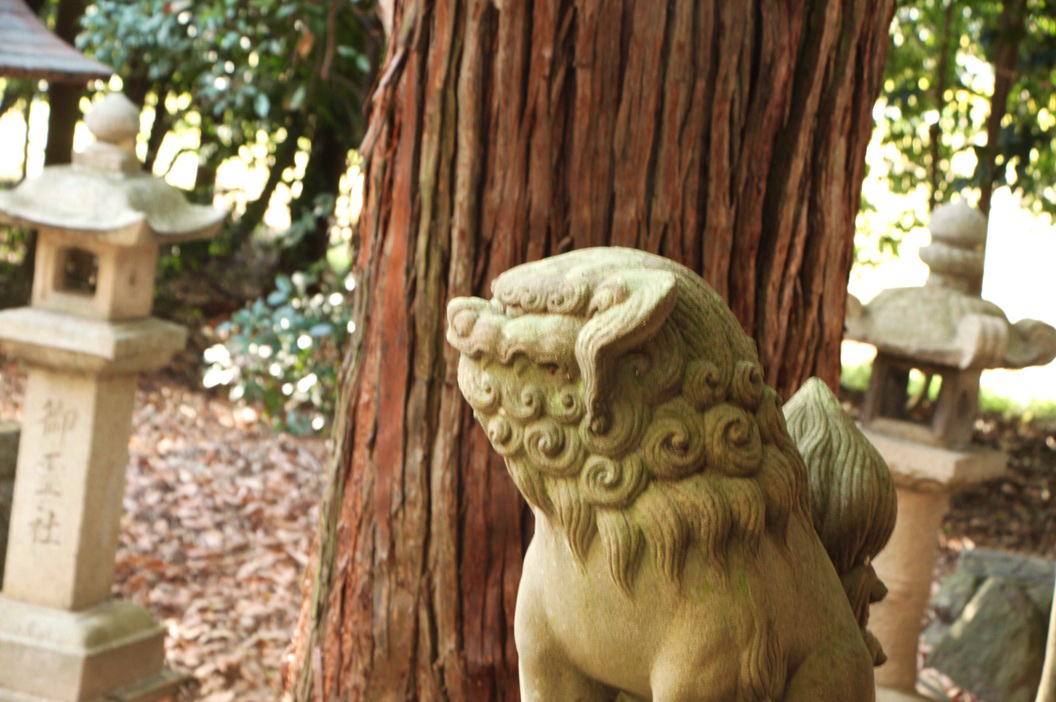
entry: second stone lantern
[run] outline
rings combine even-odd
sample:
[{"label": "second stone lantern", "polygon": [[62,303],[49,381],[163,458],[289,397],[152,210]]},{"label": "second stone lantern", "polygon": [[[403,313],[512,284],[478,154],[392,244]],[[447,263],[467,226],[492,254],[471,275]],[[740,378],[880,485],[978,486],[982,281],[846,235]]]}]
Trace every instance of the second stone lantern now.
[{"label": "second stone lantern", "polygon": [[[1016,368],[1047,363],[1056,356],[1056,328],[1032,319],[1011,324],[1000,308],[980,297],[987,222],[979,212],[960,202],[936,208],[931,219],[932,244],[920,251],[931,272],[925,286],[884,290],[865,306],[852,303],[846,337],[874,345],[877,352],[862,409],[863,432],[879,451],[892,471],[898,497],[898,517],[888,545],[873,563],[876,571],[889,588],[888,597],[872,609],[871,623],[889,658],[877,671],[878,702],[924,699],[916,695],[918,638],[930,591],[938,547],[938,535],[952,492],[1002,475],[1007,461],[1004,453],[970,442],[977,413],[980,373],[987,368]],[[925,418],[911,412],[906,390],[911,369],[940,379],[941,385],[933,413]]]},{"label": "second stone lantern", "polygon": [[95,105],[84,120],[97,140],[66,166],[47,167],[42,175],[0,195],[0,219],[38,231],[31,305],[0,313],[0,349],[27,364],[28,372],[8,546],[0,604],[0,700],[153,700],[177,679],[164,669],[164,631],[143,608],[111,596],[137,373],[161,368],[185,343],[186,332],[182,327],[151,317],[158,245],[210,237],[218,230],[226,213],[212,207],[187,204],[181,192],[143,171],[133,152],[139,126],[138,109],[121,94],[111,94]]}]

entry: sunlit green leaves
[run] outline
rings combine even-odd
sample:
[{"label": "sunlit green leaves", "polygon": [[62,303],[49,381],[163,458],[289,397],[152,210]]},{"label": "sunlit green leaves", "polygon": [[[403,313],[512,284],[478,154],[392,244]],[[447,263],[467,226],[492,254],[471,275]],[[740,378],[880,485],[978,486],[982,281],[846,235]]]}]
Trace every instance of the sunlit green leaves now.
[{"label": "sunlit green leaves", "polygon": [[[347,297],[353,285],[330,270],[321,275],[300,273],[275,278],[275,287],[267,296],[248,305],[218,327],[220,342],[204,351],[207,368],[203,381],[207,387],[227,386],[233,399],[260,406],[278,427],[301,434],[322,431],[332,416],[343,342],[353,329]],[[319,292],[309,292],[318,286]]]},{"label": "sunlit green leaves", "polygon": [[[898,158],[889,159],[891,190],[905,194],[924,186],[932,194],[935,203],[946,201],[955,192],[978,187],[984,174],[987,121],[993,89],[993,69],[1003,3],[999,0],[907,0],[896,12],[879,113],[885,143],[897,147]],[[1034,211],[1056,214],[1056,156],[1056,2],[1052,0],[1027,0],[1025,21],[1021,30],[1017,68],[998,144],[994,185],[1010,185]]]},{"label": "sunlit green leaves", "polygon": [[[362,104],[369,87],[372,57],[381,43],[371,1],[343,0],[335,5],[317,0],[256,0],[247,3],[241,0],[95,0],[89,7],[78,42],[82,49],[112,66],[127,81],[145,81],[162,99],[166,95],[191,95],[192,100],[171,117],[176,128],[182,124],[197,127],[217,143],[218,149],[204,166],[211,167],[236,153],[241,145],[253,142],[261,130],[269,134],[300,122],[300,132],[309,134],[320,122],[340,125],[354,144],[363,128]],[[190,125],[191,115],[202,117],[201,125]]]}]

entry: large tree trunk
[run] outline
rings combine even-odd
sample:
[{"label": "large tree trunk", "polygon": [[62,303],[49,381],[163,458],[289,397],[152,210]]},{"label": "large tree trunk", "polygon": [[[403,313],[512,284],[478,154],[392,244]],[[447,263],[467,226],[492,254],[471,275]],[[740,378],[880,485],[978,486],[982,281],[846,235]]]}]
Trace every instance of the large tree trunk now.
[{"label": "large tree trunk", "polygon": [[812,373],[836,383],[854,220],[893,0],[610,0],[397,0],[388,60],[376,91],[363,155],[367,158],[365,204],[358,227],[358,331],[345,365],[331,479],[289,675],[300,700],[516,700],[516,658],[511,625],[521,558],[531,532],[530,515],[456,389],[455,354],[443,341],[445,303],[452,295],[487,294],[492,277],[515,264],[575,248],[608,244],[643,248],[674,258],[699,271],[727,299],[746,330],[756,338],[769,382],[786,395]]}]

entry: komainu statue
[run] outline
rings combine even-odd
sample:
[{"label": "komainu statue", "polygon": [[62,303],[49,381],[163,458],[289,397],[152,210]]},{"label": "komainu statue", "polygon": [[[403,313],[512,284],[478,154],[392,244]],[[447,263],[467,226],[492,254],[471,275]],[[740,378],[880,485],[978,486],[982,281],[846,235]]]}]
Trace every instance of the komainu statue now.
[{"label": "komainu statue", "polygon": [[816,460],[804,463],[773,391],[764,384],[755,348],[721,299],[697,274],[664,258],[629,249],[585,249],[516,267],[493,281],[493,299],[459,298],[449,302],[447,339],[460,351],[458,386],[536,517],[535,533],[526,555],[514,619],[523,702],[587,702],[619,700],[666,702],[856,702],[874,699],[872,667],[883,655],[865,627],[868,604],[884,594],[869,562],[884,544],[894,523],[894,490],[884,464],[819,383],[807,386],[789,405],[790,420]]}]

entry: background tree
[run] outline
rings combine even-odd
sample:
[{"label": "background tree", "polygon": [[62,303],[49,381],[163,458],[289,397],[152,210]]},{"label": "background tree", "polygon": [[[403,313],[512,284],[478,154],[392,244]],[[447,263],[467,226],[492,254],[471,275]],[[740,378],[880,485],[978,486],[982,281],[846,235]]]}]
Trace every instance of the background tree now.
[{"label": "background tree", "polygon": [[455,355],[443,342],[445,302],[453,295],[486,294],[490,279],[513,264],[575,248],[609,244],[640,247],[678,259],[705,275],[757,341],[768,381],[786,395],[812,373],[836,383],[853,227],[893,2],[868,0],[745,1],[565,0],[396,0],[387,60],[374,96],[365,143],[366,191],[357,240],[356,335],[343,370],[330,481],[289,677],[298,700],[516,700],[516,659],[510,620],[531,519],[456,389]]},{"label": "background tree", "polygon": [[349,153],[362,136],[364,104],[382,39],[371,1],[361,0],[260,0],[248,3],[219,0],[95,0],[85,17],[80,46],[109,65],[125,80],[131,98],[153,107],[155,116],[147,142],[147,165],[152,167],[165,135],[171,130],[192,128],[200,132],[198,180],[196,186],[200,198],[212,199],[218,166],[263,139],[268,147],[266,184],[258,196],[251,200],[227,233],[228,245],[243,242],[260,224],[275,188],[284,180],[292,184],[297,151],[307,149],[308,161],[291,205],[291,220],[299,223],[284,239],[280,268],[291,273],[320,260],[326,254],[329,221]]},{"label": "background tree", "polygon": [[[85,88],[75,85],[49,84],[43,96],[49,103],[49,139],[45,147],[45,162],[49,164],[70,162],[74,127],[79,117],[78,101]],[[76,37],[80,21],[85,9],[85,2],[81,0],[26,0],[27,7],[39,15],[48,27],[59,37],[72,44]],[[22,79],[4,78],[0,92],[0,119],[10,110],[20,106],[27,121],[32,103],[38,96],[38,82]],[[23,178],[25,174],[26,163],[23,158]]]},{"label": "background tree", "polygon": [[[930,209],[966,187],[978,195],[980,209],[987,213],[994,188],[1009,185],[1034,212],[1056,215],[1056,193],[1051,186],[1056,177],[1056,4],[1050,0],[913,0],[899,5],[892,31],[893,44],[885,75],[882,127],[885,141],[897,147],[898,157],[889,162],[891,190],[906,194],[922,186],[927,189]],[[906,231],[920,223],[912,216],[900,222]],[[992,85],[987,85],[986,75],[992,76]]]},{"label": "background tree", "polygon": [[[48,88],[49,115],[48,122],[48,138],[45,151],[45,163],[49,165],[70,163],[72,155],[74,128],[80,118],[79,101],[85,91],[82,86],[53,83]],[[79,28],[79,24],[87,5],[86,0],[56,0],[54,8],[54,23],[52,28],[55,34],[70,44],[74,44]]]}]

